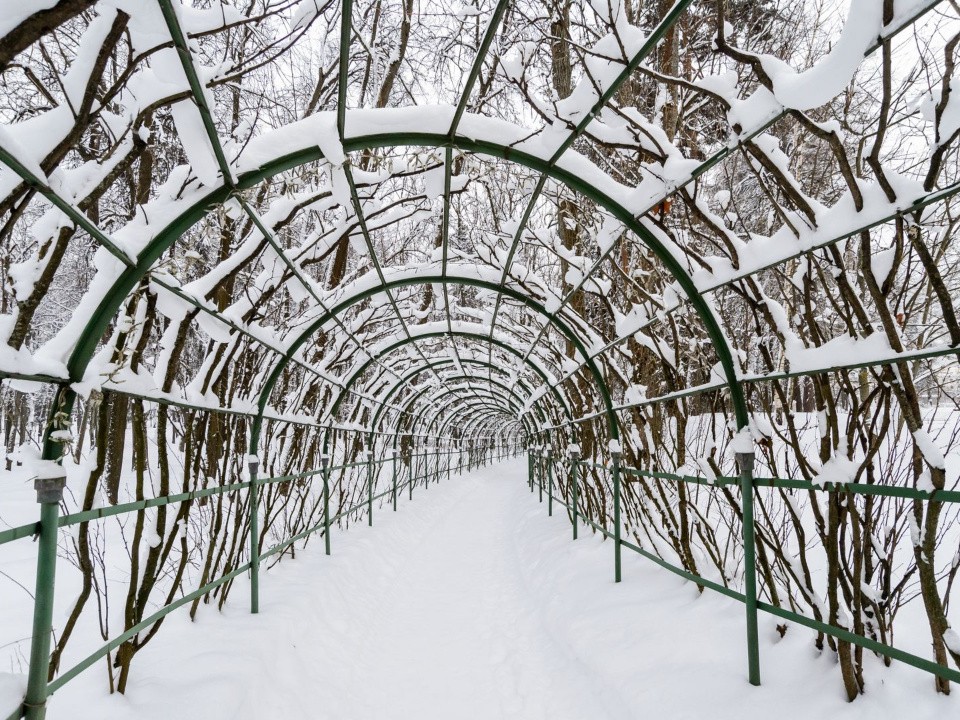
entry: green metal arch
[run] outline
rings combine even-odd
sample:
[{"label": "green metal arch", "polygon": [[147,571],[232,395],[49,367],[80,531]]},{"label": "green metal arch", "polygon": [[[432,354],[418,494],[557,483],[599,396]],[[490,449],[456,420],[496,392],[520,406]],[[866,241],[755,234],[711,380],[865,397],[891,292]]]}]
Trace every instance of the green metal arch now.
[{"label": "green metal arch", "polygon": [[429,422],[424,418],[423,426],[429,430],[451,406],[461,402],[461,408],[453,412],[450,417],[455,416],[459,412],[475,409],[484,408],[489,410],[491,415],[504,416],[508,414],[506,409],[495,403],[499,401],[509,404],[507,396],[501,396],[499,392],[490,391],[493,397],[485,398],[478,396],[471,396],[464,398],[456,398],[456,391],[450,391],[439,396],[438,399],[448,396],[454,396],[434,413]]},{"label": "green metal arch", "polygon": [[545,317],[568,339],[581,356],[594,379],[604,404],[610,438],[614,440],[619,439],[618,418],[614,410],[611,395],[602,374],[580,339],[558,316],[550,314],[541,303],[507,286],[470,277],[462,277],[448,273],[444,275],[427,275],[411,278],[403,278],[376,285],[343,299],[335,306],[307,325],[303,332],[287,347],[287,352],[280,361],[275,364],[259,395],[257,416],[251,425],[250,438],[250,453],[255,454],[258,444],[263,415],[267,402],[282,372],[297,351],[327,322],[340,313],[360,302],[394,288],[443,283],[481,288],[501,293],[518,301]]},{"label": "green metal arch", "polygon": [[[330,417],[335,414],[353,386],[366,371],[377,361],[382,359],[392,351],[398,349],[423,338],[448,337],[455,335],[461,337],[471,337],[483,342],[487,342],[487,336],[476,333],[452,333],[448,331],[439,331],[435,333],[411,336],[391,345],[388,351],[382,351],[372,356],[353,372],[346,382],[337,388],[336,398],[330,410]],[[460,363],[481,365],[489,369],[505,373],[504,369],[488,361],[480,361],[470,358],[460,358]],[[372,392],[374,385],[386,376],[386,371],[381,372],[366,385],[368,394]],[[527,392],[532,392],[529,386],[518,378],[516,383]],[[419,367],[431,368],[436,366],[436,362],[429,362]],[[522,354],[517,351],[516,356],[522,359]],[[531,367],[536,367],[531,363],[524,363]],[[549,387],[549,383],[544,379],[545,386]],[[385,399],[377,402],[387,402]],[[542,378],[546,377],[537,375]]]},{"label": "green metal arch", "polygon": [[[404,408],[404,412],[409,412],[411,406],[429,390],[434,388],[425,388],[415,393],[409,398],[407,403]],[[371,422],[370,435],[372,443],[372,437],[380,423],[384,408],[381,407]],[[505,384],[499,385],[508,392],[512,392]],[[513,394],[513,396],[522,404],[522,399]],[[418,371],[423,372],[422,368]],[[398,434],[395,430],[394,435]],[[480,381],[486,381],[485,378]],[[476,380],[478,378],[472,378]]]},{"label": "green metal arch", "polygon": [[[409,399],[404,409],[407,410],[424,394],[428,391],[435,388],[425,388]],[[489,403],[489,399],[476,396],[469,396],[460,400],[465,406],[476,400],[482,400]],[[459,389],[450,389],[442,392],[436,396],[435,400],[439,400],[445,397],[453,395],[459,391]],[[436,409],[433,420],[449,407],[453,402],[446,402],[443,406]],[[501,399],[512,407],[519,414],[520,408],[514,406],[508,402],[507,396],[501,396]],[[500,412],[505,412],[504,409],[498,406],[490,406],[495,408]],[[501,395],[499,393],[495,393],[491,390],[491,394]],[[514,418],[519,422],[524,422],[518,418]],[[427,426],[432,426],[433,422],[432,420]]]},{"label": "green metal arch", "polygon": [[[411,380],[429,369],[447,365],[455,365],[454,360],[447,358],[443,358],[424,365],[417,366],[407,373],[401,380],[396,383],[384,397],[379,408],[373,417],[370,428],[371,433],[376,432],[381,418],[388,408],[388,403],[392,396]],[[473,364],[494,369],[496,366],[483,360],[469,359],[461,359],[461,364]],[[456,377],[469,378],[479,381],[489,381],[484,377],[463,375]],[[501,388],[509,389],[504,383],[497,383]],[[541,414],[541,420],[545,417]]]},{"label": "green metal arch", "polygon": [[[464,421],[464,427],[479,426],[484,423],[480,421],[491,423],[496,421],[496,417],[479,414],[475,416],[471,415]],[[460,420],[464,413],[471,413],[473,409],[468,407],[463,413],[453,413],[446,418],[438,429],[438,432],[442,433],[456,420]],[[528,422],[526,419],[519,419],[511,418],[509,421],[509,427],[519,427],[525,433],[529,431]]]},{"label": "green metal arch", "polygon": [[[485,430],[490,425],[496,421],[496,417],[489,414],[481,414],[478,409],[478,414],[467,419],[466,424],[477,431]],[[517,420],[517,424],[521,427],[524,433],[529,432],[529,428],[521,422]],[[454,418],[458,416],[453,416],[445,422],[444,427]]]},{"label": "green metal arch", "polygon": [[[427,433],[429,434],[435,424],[441,419],[442,415],[446,412],[449,405],[445,405],[442,409],[438,408],[431,421],[427,425]],[[480,395],[472,395],[464,399],[464,409],[471,407],[469,400],[473,399],[485,401],[491,399]],[[489,393],[495,397],[497,395],[490,389],[484,389]]]},{"label": "green metal arch", "polygon": [[[649,248],[679,284],[704,324],[719,359],[729,389],[738,427],[748,424],[748,411],[743,389],[737,377],[730,346],[710,306],[700,294],[690,276],[665,245],[622,205],[575,174],[529,153],[494,142],[436,133],[397,132],[366,135],[347,139],[342,147],[346,153],[384,147],[419,146],[452,148],[514,162],[542,173],[591,199],[619,220]],[[161,256],[182,234],[203,217],[211,206],[223,203],[237,190],[249,189],[261,181],[284,171],[324,158],[318,146],[311,146],[282,156],[238,177],[234,188],[220,186],[196,201],[158,233],[143,249],[134,265],[123,270],[92,314],[67,362],[69,376],[72,381],[80,381],[101,337],[127,296]],[[557,315],[544,311],[545,317],[555,319]],[[619,435],[613,430],[612,438]]]},{"label": "green metal arch", "polygon": [[[353,384],[372,364],[395,350],[421,339],[428,339],[440,337],[460,337],[478,340],[495,346],[523,360],[523,353],[502,341],[484,334],[474,333],[462,330],[440,331],[416,335],[410,338],[403,338],[393,343],[374,355],[359,368],[344,384],[330,410],[331,418],[339,409],[340,405],[346,397]],[[528,359],[523,362],[541,379],[563,409],[568,421],[573,419],[572,413],[563,396],[556,387],[549,380],[545,372],[539,367]]]},{"label": "green metal arch", "polygon": [[[414,403],[425,393],[433,388],[424,388],[409,399],[404,408],[407,413]],[[523,426],[527,430],[532,431],[532,427],[528,427],[531,422],[528,418],[519,413],[518,408],[513,408],[518,412],[518,416],[512,420]],[[484,399],[477,396],[468,396],[461,401],[466,406],[477,400],[485,400],[488,404],[490,399]],[[437,408],[434,419],[442,414],[452,403],[447,403],[441,408]],[[438,398],[454,394],[457,390],[450,390],[439,395]],[[444,427],[458,415],[454,413],[449,415]],[[504,409],[500,407],[496,406],[497,412],[503,413]]]},{"label": "green metal arch", "polygon": [[[410,409],[414,403],[424,393],[420,392],[408,398],[406,403],[400,412],[403,415],[409,414]],[[533,428],[529,426],[530,420],[525,417],[520,417],[512,420],[521,426],[526,433],[534,433]],[[455,413],[450,415],[444,425],[444,430],[457,415]],[[396,448],[397,441],[400,434],[396,430],[393,434],[394,438],[394,448]],[[415,431],[412,427],[410,433],[402,433],[409,434],[419,437],[424,435]],[[381,407],[378,413],[383,411],[384,407]],[[431,388],[424,388],[424,392]],[[497,409],[502,412],[502,407]],[[377,417],[374,422],[378,422]]]},{"label": "green metal arch", "polygon": [[426,434],[430,434],[429,429],[458,401],[465,407],[489,406],[504,415],[508,414],[508,408],[490,404],[496,401],[502,402],[512,410],[518,412],[517,403],[510,396],[499,391],[491,389],[487,390],[490,396],[474,395],[463,397],[460,393],[460,389],[448,389],[438,394],[432,399],[438,404],[431,416],[426,414],[421,418],[423,427],[427,428]]},{"label": "green metal arch", "polygon": [[[505,412],[503,407],[493,404],[492,399],[483,399],[472,396],[460,401],[471,410],[486,410],[486,414],[479,416],[478,420],[489,418],[493,415],[501,415]],[[448,415],[438,430],[437,437],[441,437],[451,422],[459,416],[458,411]],[[528,420],[511,418],[512,422],[521,427],[525,433],[529,433],[533,430],[528,426]],[[453,404],[457,398],[453,398],[451,402],[446,403],[444,407],[439,410],[427,427],[432,427],[433,423],[443,414],[443,410]],[[404,409],[405,413],[422,393],[418,393],[415,397],[410,398]],[[471,440],[475,440],[475,432],[471,430],[462,437],[461,441],[465,440],[469,434]],[[398,439],[398,434],[394,432],[394,449]],[[453,395],[457,391],[452,390],[445,394]],[[420,433],[412,433],[419,437],[426,436]],[[473,423],[472,418],[467,424]]]},{"label": "green metal arch", "polygon": [[[494,414],[490,412],[484,413],[482,408],[476,408],[477,415],[467,419],[467,424],[476,429],[478,435],[484,431],[495,426],[498,421],[498,417]],[[442,432],[448,427],[452,420],[460,417],[461,413],[454,413],[442,422],[438,428],[438,432]],[[503,433],[496,433],[504,442],[508,436]],[[526,428],[518,422],[514,421],[526,432]],[[514,426],[508,425],[504,432],[509,432],[509,428]]]}]

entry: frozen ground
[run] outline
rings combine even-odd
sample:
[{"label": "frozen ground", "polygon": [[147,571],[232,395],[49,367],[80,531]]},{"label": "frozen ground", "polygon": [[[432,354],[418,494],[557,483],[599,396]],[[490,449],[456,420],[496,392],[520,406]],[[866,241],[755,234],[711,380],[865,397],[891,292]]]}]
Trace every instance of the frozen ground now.
[{"label": "frozen ground", "polygon": [[781,641],[770,618],[761,617],[763,687],[746,684],[742,605],[716,595],[697,596],[695,588],[629,552],[624,552],[624,583],[613,584],[613,546],[588,532],[572,543],[568,518],[559,511],[550,519],[525,486],[525,460],[507,462],[421,490],[395,514],[385,508],[377,512],[373,529],[360,525],[333,535],[333,556],[325,557],[321,541],[262,575],[261,615],[246,613],[247,584],[236,588],[224,614],[204,607],[193,625],[181,611],[136,660],[127,696],[105,694],[102,667],[90,670],[51,698],[50,720],[228,720],[291,718],[345,720],[453,720],[509,718],[528,720],[684,719],[903,718],[919,720],[960,716],[960,701],[934,696],[929,675],[902,666],[868,668],[868,695],[850,706],[843,700],[839,675],[830,656],[816,657],[809,632],[793,627]]}]

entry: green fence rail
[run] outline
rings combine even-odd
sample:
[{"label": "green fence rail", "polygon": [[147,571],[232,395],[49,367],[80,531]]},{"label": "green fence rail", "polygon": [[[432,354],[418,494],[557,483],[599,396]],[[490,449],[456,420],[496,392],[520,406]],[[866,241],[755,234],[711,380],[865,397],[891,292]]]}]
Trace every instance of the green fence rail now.
[{"label": "green fence rail", "polygon": [[[528,482],[531,492],[538,486],[542,503],[545,477],[548,497],[548,514],[552,514],[551,505],[556,501],[568,510],[573,528],[573,538],[577,540],[577,525],[580,520],[614,542],[615,564],[615,581],[621,580],[620,554],[621,548],[629,549],[665,569],[691,582],[746,604],[751,592],[743,593],[679,567],[621,537],[621,525],[618,511],[621,476],[630,476],[636,479],[657,479],[714,487],[743,486],[743,477],[718,477],[714,479],[620,467],[616,454],[609,465],[579,459],[579,450],[570,451],[567,458],[556,457],[535,447],[528,454]],[[756,601],[757,610],[817,631],[953,682],[960,682],[960,671],[895,647],[855,633],[846,628],[830,624],[766,602]],[[960,490],[926,490],[871,484],[843,483],[825,483],[821,485],[805,480],[773,478],[751,478],[753,487],[873,496],[892,497],[912,500],[960,503]],[[581,467],[611,473],[613,482],[614,510],[614,528],[609,528],[594,521],[583,513],[578,504],[578,478]],[[571,504],[553,496],[553,468],[557,465],[569,467]],[[752,533],[744,535],[754,542]],[[748,644],[756,639],[748,637]]]},{"label": "green fence rail", "polygon": [[[256,472],[259,462],[252,458],[250,464],[251,480],[135,501],[57,516],[55,525],[58,529],[149,509],[244,490],[250,491],[250,560],[168,604],[115,637],[46,684],[46,693],[48,697],[127,641],[181,607],[198,599],[246,572],[251,572],[251,612],[258,612],[258,570],[264,560],[281,553],[294,544],[319,532],[324,534],[326,555],[331,553],[330,530],[333,525],[353,514],[367,513],[368,523],[372,526],[374,502],[390,497],[393,510],[397,511],[397,497],[402,490],[407,489],[411,500],[415,485],[440,481],[444,474],[449,478],[456,463],[458,472],[502,459],[520,452],[519,448],[501,446],[488,448],[476,455],[459,448],[431,451],[416,451],[409,455],[410,476],[401,482],[398,478],[397,460],[404,457],[398,450],[388,451],[386,457],[328,466],[324,455],[322,468],[288,475],[258,478]],[[264,486],[288,483],[321,475],[323,482],[323,520],[263,551],[259,547],[257,489]],[[367,490],[366,498],[330,516],[330,473],[349,470],[361,471]],[[43,519],[0,532],[0,545],[31,537],[56,544],[56,533],[42,533]],[[378,493],[372,492],[381,467],[390,464],[390,488]],[[4,720],[18,720],[29,715],[31,710],[25,700]],[[414,462],[420,471],[414,475]],[[45,600],[52,603],[52,592]],[[42,510],[52,504],[41,504]]]}]

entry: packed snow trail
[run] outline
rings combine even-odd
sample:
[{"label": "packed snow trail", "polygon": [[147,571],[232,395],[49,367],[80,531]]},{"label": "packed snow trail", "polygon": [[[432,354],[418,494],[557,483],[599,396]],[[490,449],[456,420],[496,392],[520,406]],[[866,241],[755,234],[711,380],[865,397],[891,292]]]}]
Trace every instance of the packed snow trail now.
[{"label": "packed snow trail", "polygon": [[144,720],[254,720],[290,718],[309,720],[516,720],[750,719],[949,717],[958,703],[933,695],[926,675],[895,666],[855,704],[845,704],[832,657],[814,658],[810,634],[795,628],[780,642],[771,618],[762,617],[763,687],[746,684],[742,605],[712,594],[699,596],[694,586],[625,551],[623,584],[613,584],[613,545],[582,529],[579,541],[571,542],[569,519],[558,504],[552,519],[526,488],[526,462],[517,459],[420,489],[394,513],[386,506],[375,510],[373,528],[360,523],[332,535],[333,556],[326,557],[320,540],[261,575],[261,613],[255,617],[246,611],[247,586],[237,585],[223,614],[204,607],[192,625],[183,612],[137,658],[127,696],[106,696],[101,666],[60,690],[52,699],[49,719]]}]

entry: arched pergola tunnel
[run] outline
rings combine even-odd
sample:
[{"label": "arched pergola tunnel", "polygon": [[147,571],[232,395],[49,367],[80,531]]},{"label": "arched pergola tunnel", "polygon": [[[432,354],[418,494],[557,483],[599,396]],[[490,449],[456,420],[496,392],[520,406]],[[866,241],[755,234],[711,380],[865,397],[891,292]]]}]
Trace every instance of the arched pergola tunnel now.
[{"label": "arched pergola tunnel", "polygon": [[[262,567],[320,533],[330,554],[332,525],[372,519],[380,504],[398,508],[398,496],[477,463],[526,453],[531,491],[566,508],[575,540],[583,524],[611,540],[615,580],[621,580],[621,551],[634,551],[703,587],[743,602],[748,681],[760,684],[759,616],[810,628],[838,654],[848,696],[863,690],[863,651],[929,671],[941,692],[960,677],[947,611],[956,568],[934,550],[952,541],[959,493],[948,462],[955,434],[939,413],[952,400],[958,329],[949,234],[958,182],[952,144],[960,131],[947,89],[932,97],[932,128],[897,127],[904,148],[935,137],[900,166],[883,143],[887,128],[838,124],[823,107],[856,105],[854,74],[876,66],[887,98],[904,37],[928,39],[947,59],[928,73],[950,87],[955,7],[931,0],[849,10],[870,32],[844,24],[836,47],[801,74],[726,36],[725,4],[683,0],[642,15],[614,7],[591,9],[571,86],[565,97],[541,98],[528,71],[557,38],[524,39],[523,6],[504,0],[478,5],[474,49],[451,94],[373,103],[358,87],[365,11],[348,0],[300,17],[327,24],[331,83],[323,103],[293,122],[227,128],[212,47],[239,20],[192,15],[176,0],[155,0],[135,12],[92,4],[91,41],[111,23],[163,24],[151,64],[176,90],[166,139],[184,154],[119,223],[81,199],[92,171],[81,163],[47,170],[12,121],[0,136],[8,233],[70,229],[57,253],[39,250],[31,288],[16,293],[0,375],[17,390],[39,392],[46,415],[35,473],[39,520],[0,531],[0,544],[38,536],[28,690],[14,717],[43,718],[47,696],[104,657],[115,657],[122,692],[134,655],[177,607],[225,599],[235,577],[250,573],[252,612],[258,612]],[[65,669],[60,663],[86,596],[52,643],[59,532],[77,526],[79,567],[90,527],[126,513],[138,519],[131,544],[144,550],[142,578],[175,576],[174,588],[139,579],[131,585],[121,631]],[[713,50],[736,70],[687,78],[658,66],[670,44],[711,22]],[[892,620],[909,583],[922,604],[933,654],[892,646]],[[680,93],[714,113],[702,136],[666,131],[663,93]],[[192,523],[208,501],[235,526],[194,549],[171,528]],[[131,488],[111,486],[109,454],[129,431],[133,439]],[[91,268],[69,313],[38,315],[85,261]],[[815,145],[837,182],[818,194],[806,177],[804,148]],[[857,130],[876,150],[854,170],[843,150]],[[97,439],[96,471],[81,479],[84,432]],[[193,592],[180,589],[193,551],[203,560]],[[109,187],[122,181],[100,159],[94,180]],[[833,91],[822,77],[830,71],[850,76]],[[893,516],[901,529],[882,539],[877,528]],[[895,539],[912,533],[915,556]],[[168,468],[175,455],[184,469],[178,480]],[[161,540],[147,549],[145,524]],[[137,144],[162,142],[136,130]],[[145,484],[148,463],[161,479]],[[112,102],[140,103],[118,92]]]}]

